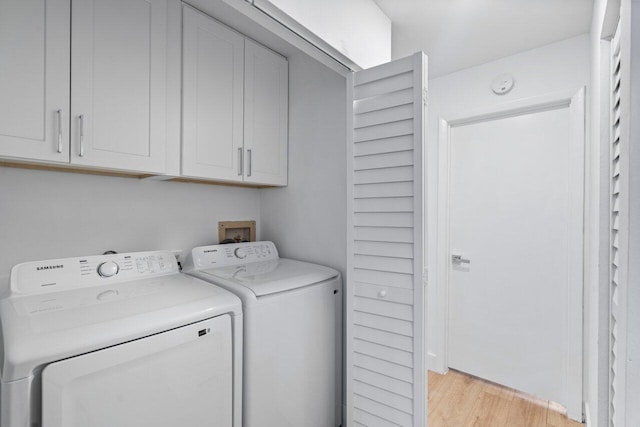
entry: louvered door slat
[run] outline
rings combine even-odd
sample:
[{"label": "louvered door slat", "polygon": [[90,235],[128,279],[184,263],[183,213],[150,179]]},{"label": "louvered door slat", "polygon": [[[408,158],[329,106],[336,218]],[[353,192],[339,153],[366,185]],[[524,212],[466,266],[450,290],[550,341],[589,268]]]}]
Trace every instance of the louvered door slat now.
[{"label": "louvered door slat", "polygon": [[357,394],[354,394],[354,402],[357,407],[364,410],[390,422],[400,425],[400,426],[411,425],[412,421],[412,417],[409,413],[404,412],[382,402],[377,402]]},{"label": "louvered door slat", "polygon": [[362,325],[394,333],[401,335],[412,336],[412,322],[395,319],[392,319],[374,314],[355,311],[354,314],[353,321],[354,325]]},{"label": "louvered door slat", "polygon": [[355,268],[365,269],[379,271],[393,272],[407,274],[412,274],[413,270],[413,259],[408,259],[394,258],[378,256],[370,256],[354,254],[354,262],[353,264]]},{"label": "louvered door slat", "polygon": [[426,421],[426,377],[424,350],[423,227],[423,149],[425,58],[422,53],[417,55],[357,73],[349,79],[353,87],[350,94],[351,128],[348,163],[348,246],[346,327],[347,331],[346,381],[347,425],[423,427]]},{"label": "louvered door slat", "polygon": [[354,424],[362,426],[371,427],[396,427],[399,425],[382,419],[372,414],[367,413],[361,410],[356,410],[354,414]]},{"label": "louvered door slat", "polygon": [[379,242],[413,243],[413,239],[414,237],[412,228],[399,228],[369,227],[359,226],[353,231],[354,235],[354,240],[377,242]]},{"label": "louvered door slat", "polygon": [[409,119],[407,120],[388,122],[367,127],[356,129],[354,131],[354,142],[370,141],[380,139],[412,134],[413,126],[413,120]]},{"label": "louvered door slat", "polygon": [[414,154],[412,149],[390,153],[375,154],[360,156],[355,156],[353,166],[355,171],[360,171],[374,169],[381,169],[408,166],[413,166],[414,161],[413,156]]},{"label": "louvered door slat", "polygon": [[407,352],[411,352],[412,348],[412,338],[405,336],[372,328],[365,327],[358,325],[354,325],[354,336],[365,341],[382,345],[395,349]]},{"label": "louvered door slat", "polygon": [[[398,75],[403,75],[413,68],[414,57],[406,57],[378,67],[373,68],[361,73],[355,73],[353,76],[353,83],[354,87],[360,86],[377,81],[383,81],[387,79],[393,78]],[[354,96],[354,100],[356,104],[362,102],[362,96]]]},{"label": "louvered door slat", "polygon": [[357,184],[378,183],[391,182],[404,182],[412,180],[413,174],[413,166],[400,166],[396,167],[377,169],[372,169],[356,171],[354,178],[354,183]]},{"label": "louvered door slat", "polygon": [[375,299],[380,298],[390,302],[412,305],[413,300],[413,294],[412,290],[397,288],[390,288],[383,286],[358,282],[355,282],[355,294],[362,297]]},{"label": "louvered door slat", "polygon": [[368,213],[354,213],[354,224],[357,226],[367,226],[390,227],[413,227],[413,214],[408,212],[370,212]]},{"label": "louvered door slat", "polygon": [[374,242],[354,241],[354,253],[364,255],[372,255],[405,258],[413,258],[413,248],[411,244],[401,243],[379,242]]},{"label": "louvered door slat", "polygon": [[366,355],[395,364],[411,368],[413,367],[412,353],[380,344],[356,337],[354,337],[353,346],[354,352]]},{"label": "louvered door slat", "polygon": [[[354,368],[354,380],[388,390],[395,390],[396,393],[409,398],[412,398],[412,379],[413,373],[412,369],[393,364],[377,359],[356,353],[353,359],[362,358],[357,362],[362,364],[362,367],[359,366]],[[386,372],[380,375],[379,371]]]},{"label": "louvered door slat", "polygon": [[413,143],[413,135],[404,135],[396,137],[380,139],[369,141],[359,142],[353,146],[353,152],[355,156],[362,156],[407,151],[411,150]]},{"label": "louvered door slat", "polygon": [[361,100],[356,104],[354,104],[354,113],[359,114],[364,114],[370,112],[381,110],[407,104],[413,104],[413,91],[411,87],[403,90],[392,92],[375,97]]},{"label": "louvered door slat", "polygon": [[384,389],[369,385],[364,383],[356,382],[355,387],[355,393],[375,401],[389,404],[389,405],[399,409],[404,412],[409,413],[412,411],[412,403],[411,399],[402,396],[398,394],[392,393]]},{"label": "louvered door slat", "polygon": [[377,110],[357,115],[354,119],[354,128],[361,128],[399,121],[410,119],[413,117],[413,106],[411,102],[406,104],[386,108],[381,110]]},{"label": "louvered door slat", "polygon": [[414,181],[407,181],[405,182],[377,183],[375,184],[354,184],[354,197],[357,198],[397,197],[408,196],[414,196]]},{"label": "louvered door slat", "polygon": [[360,199],[354,200],[354,213],[365,212],[412,212],[414,202],[412,197],[397,197],[393,198],[376,198]]},{"label": "louvered door slat", "polygon": [[413,289],[413,277],[410,275],[388,272],[372,271],[360,269],[353,269],[353,281],[380,285],[384,286],[408,289]]},{"label": "louvered door slat", "polygon": [[403,304],[399,304],[377,299],[355,296],[353,299],[353,309],[356,311],[361,311],[367,313],[383,316],[394,319],[409,321],[413,322],[413,313],[412,306]]},{"label": "louvered door slat", "polygon": [[[357,364],[356,369],[361,369],[379,374],[407,384],[411,384],[411,379],[413,375],[413,369],[410,367],[404,366],[379,358],[370,356],[366,354],[367,349],[366,347],[360,352],[354,353],[353,359]],[[397,389],[395,385],[387,389],[399,391],[403,387],[398,387]],[[413,396],[413,391],[411,391],[407,397]]]},{"label": "louvered door slat", "polygon": [[354,97],[358,100],[374,97],[401,90],[413,87],[413,74],[410,70],[404,73],[392,75],[388,77],[367,83],[355,85],[353,89],[354,93]]}]

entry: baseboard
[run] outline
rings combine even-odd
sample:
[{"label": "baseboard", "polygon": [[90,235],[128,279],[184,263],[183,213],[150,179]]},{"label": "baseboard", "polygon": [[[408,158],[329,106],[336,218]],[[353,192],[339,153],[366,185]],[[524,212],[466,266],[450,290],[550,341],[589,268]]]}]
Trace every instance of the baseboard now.
[{"label": "baseboard", "polygon": [[590,410],[589,405],[586,401],[584,404],[584,415],[585,427],[590,427],[592,426],[591,421]]},{"label": "baseboard", "polygon": [[438,369],[437,361],[437,357],[434,353],[428,352],[427,357],[427,369],[433,371],[437,371]]},{"label": "baseboard", "polygon": [[443,367],[438,359],[437,355],[430,352],[428,352],[427,355],[427,369],[434,372],[441,374],[446,374],[447,370],[445,366],[443,371]]}]

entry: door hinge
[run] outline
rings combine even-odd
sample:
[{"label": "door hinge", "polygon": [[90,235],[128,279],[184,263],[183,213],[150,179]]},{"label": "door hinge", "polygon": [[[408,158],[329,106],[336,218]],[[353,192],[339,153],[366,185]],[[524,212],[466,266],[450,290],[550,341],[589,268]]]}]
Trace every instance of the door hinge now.
[{"label": "door hinge", "polygon": [[427,89],[423,89],[422,95],[423,101],[423,105],[425,105],[425,107],[428,103],[428,93]]}]

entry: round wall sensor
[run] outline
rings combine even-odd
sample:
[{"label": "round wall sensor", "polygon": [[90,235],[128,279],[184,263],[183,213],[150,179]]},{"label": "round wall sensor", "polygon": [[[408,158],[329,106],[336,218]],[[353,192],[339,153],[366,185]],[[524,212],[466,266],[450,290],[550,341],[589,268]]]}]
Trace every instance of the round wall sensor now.
[{"label": "round wall sensor", "polygon": [[503,95],[509,92],[513,88],[514,84],[514,80],[512,76],[508,74],[503,74],[495,78],[492,82],[491,87],[494,93],[498,95]]}]

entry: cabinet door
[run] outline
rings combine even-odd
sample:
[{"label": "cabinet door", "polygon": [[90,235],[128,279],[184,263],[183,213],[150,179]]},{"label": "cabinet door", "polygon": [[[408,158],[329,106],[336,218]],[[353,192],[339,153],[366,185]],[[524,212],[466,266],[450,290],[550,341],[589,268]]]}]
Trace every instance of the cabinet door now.
[{"label": "cabinet door", "polygon": [[243,113],[243,88],[244,38],[211,18],[186,6],[183,9],[183,124],[182,175],[196,177],[235,181],[242,181]]},{"label": "cabinet door", "polygon": [[70,0],[0,0],[0,156],[26,159],[65,162],[69,162],[69,57],[70,53],[69,36]]},{"label": "cabinet door", "polygon": [[72,77],[71,164],[135,171],[162,173],[165,167],[166,132],[165,127],[166,116],[167,18],[168,0],[74,0],[72,14]]},{"label": "cabinet door", "polygon": [[245,42],[245,113],[244,131],[245,163],[245,182],[257,183],[271,185],[287,185],[287,147],[288,125],[288,63],[286,59],[266,48],[248,39]]}]

